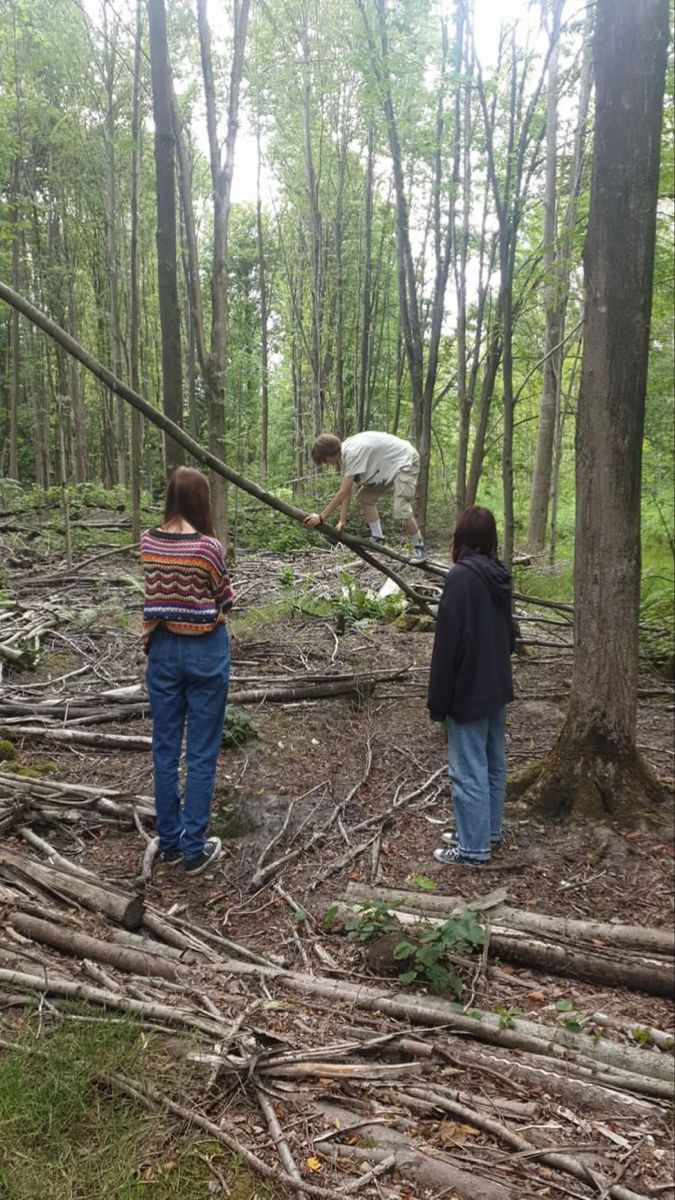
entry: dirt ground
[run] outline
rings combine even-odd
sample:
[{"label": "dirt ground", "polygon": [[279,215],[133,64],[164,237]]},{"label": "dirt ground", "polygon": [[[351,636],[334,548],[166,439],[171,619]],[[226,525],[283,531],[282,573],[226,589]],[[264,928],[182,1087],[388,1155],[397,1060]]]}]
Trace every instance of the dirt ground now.
[{"label": "dirt ground", "polygon": [[[673,928],[673,811],[643,812],[639,795],[630,827],[579,821],[543,822],[522,800],[507,804],[504,843],[486,869],[447,868],[432,859],[440,832],[453,824],[443,731],[429,721],[424,699],[433,636],[370,620],[338,630],[331,614],[307,615],[308,599],[338,594],[342,556],[313,551],[285,556],[271,554],[243,555],[232,573],[239,600],[232,622],[232,687],[256,686],[254,679],[346,671],[401,670],[400,677],[350,697],[246,706],[255,736],[220,756],[211,830],[224,840],[225,857],[202,878],[186,880],[181,871],[159,866],[147,888],[148,901],[196,926],[208,927],[291,970],[325,970],[326,954],[334,976],[373,985],[379,981],[361,946],[323,928],[326,911],[345,897],[349,881],[395,888],[422,888],[471,900],[496,888],[506,888],[509,905],[552,915]],[[136,631],[142,599],[127,581],[140,577],[136,560],[122,553],[94,567],[90,581],[77,580],[59,595],[60,604],[95,610],[84,630],[68,624],[45,637],[42,661],[31,674],[5,667],[4,683],[10,694],[31,685],[34,695],[71,694],[141,681],[144,663]],[[673,1031],[671,1001],[504,964],[501,972],[474,982],[473,1003],[491,1011],[512,1011],[543,1024],[560,1022],[556,1002],[569,999],[577,1014],[604,1012],[626,1023]],[[508,762],[511,777],[545,755],[562,723],[572,655],[563,647],[530,648],[515,659],[516,699],[508,710]],[[23,767],[51,763],[57,779],[107,785],[149,795],[153,789],[149,755],[17,739]],[[63,853],[112,880],[134,886],[145,846],[138,833],[94,828],[49,835]],[[664,783],[673,785],[673,695],[648,695],[640,702],[639,741],[645,756]],[[376,827],[352,833],[357,826],[418,789],[420,793],[390,815],[375,842]],[[147,718],[92,727],[105,732],[151,732]],[[292,856],[259,887],[253,882],[261,855],[266,866],[288,853]],[[24,570],[15,570],[17,593],[24,602],[33,596]],[[662,680],[646,674],[640,685],[645,692],[665,691]],[[338,803],[344,807],[324,839],[315,839]],[[363,587],[381,585],[367,567],[356,572]],[[83,666],[90,670],[53,686],[48,681]],[[291,602],[282,570],[291,563],[293,574]]]}]

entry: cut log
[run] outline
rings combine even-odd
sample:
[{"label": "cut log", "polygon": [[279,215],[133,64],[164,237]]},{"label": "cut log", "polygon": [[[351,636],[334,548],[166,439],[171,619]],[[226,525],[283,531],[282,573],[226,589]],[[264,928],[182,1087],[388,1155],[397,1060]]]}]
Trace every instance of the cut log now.
[{"label": "cut log", "polygon": [[61,896],[65,896],[96,912],[101,912],[128,929],[138,929],[143,921],[144,906],[142,897],[125,892],[111,884],[74,874],[37,862],[7,848],[1,848],[0,853],[0,864],[6,864],[29,879]]},{"label": "cut log", "polygon": [[469,1037],[503,1047],[521,1049],[564,1061],[580,1062],[585,1065],[594,1064],[598,1070],[607,1073],[613,1069],[623,1073],[622,1087],[630,1075],[635,1076],[635,1091],[672,1101],[675,1081],[675,1064],[670,1056],[570,1032],[559,1026],[548,1026],[517,1018],[505,1029],[495,1014],[473,1008],[469,1017],[460,1004],[418,993],[409,994],[368,987],[329,977],[305,974],[229,960],[227,968],[231,974],[254,975],[275,980],[280,986],[297,994],[320,997],[334,1003],[340,1002],[372,1012],[379,1012],[414,1023],[432,1026],[441,1025]]},{"label": "cut log", "polygon": [[[443,1195],[456,1195],[466,1200],[511,1200],[512,1189],[497,1182],[493,1174],[481,1173],[476,1169],[464,1171],[436,1150],[433,1158],[418,1149],[409,1137],[388,1125],[374,1120],[371,1124],[365,1116],[359,1123],[359,1136],[369,1141],[372,1146],[353,1156],[377,1163],[394,1152],[396,1156],[396,1168],[403,1178],[413,1183],[418,1195],[427,1189],[442,1190]],[[337,1140],[341,1128],[347,1130],[354,1121],[353,1111],[331,1102],[320,1102],[319,1107],[329,1125],[334,1126]],[[322,1150],[332,1150],[337,1156],[350,1155],[352,1150],[361,1149],[340,1141],[321,1142]]]},{"label": "cut log", "polygon": [[[675,966],[671,960],[642,958],[635,956],[606,954],[588,949],[542,941],[520,931],[491,926],[489,933],[489,950],[503,960],[523,966],[532,966],[551,973],[599,984],[616,986],[657,996],[671,997],[675,995]],[[414,927],[423,922],[428,926],[441,927],[447,919],[422,913],[411,913],[392,907],[388,914],[403,927]],[[343,919],[365,911],[361,905],[349,906],[337,904],[337,917]],[[390,938],[391,968],[396,966],[393,956],[395,938]]]},{"label": "cut log", "polygon": [[188,977],[175,963],[154,953],[145,953],[140,950],[113,944],[60,925],[19,912],[10,913],[9,922],[12,927],[25,936],[44,945],[49,945],[65,953],[81,958],[89,958],[135,975],[157,977],[174,982]]},{"label": "cut log", "polygon": [[[675,930],[563,918],[521,910],[503,904],[491,910],[491,917],[500,926],[553,937],[558,941],[568,940],[575,943],[582,941],[603,941],[612,946],[620,946],[673,957],[675,953]],[[465,907],[480,907],[480,902],[470,905],[458,898],[399,889],[375,888],[363,883],[349,882],[347,889],[347,899],[377,899],[387,903],[400,902],[403,909],[447,918]]]}]

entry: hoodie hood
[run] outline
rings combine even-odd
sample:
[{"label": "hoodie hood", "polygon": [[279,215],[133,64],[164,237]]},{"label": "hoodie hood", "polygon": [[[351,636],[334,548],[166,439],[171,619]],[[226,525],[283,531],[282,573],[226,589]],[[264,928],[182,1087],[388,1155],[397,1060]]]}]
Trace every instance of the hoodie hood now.
[{"label": "hoodie hood", "polygon": [[507,568],[498,560],[492,559],[484,555],[476,554],[461,560],[456,566],[469,570],[480,578],[489,591],[494,603],[498,607],[511,605],[511,575]]}]

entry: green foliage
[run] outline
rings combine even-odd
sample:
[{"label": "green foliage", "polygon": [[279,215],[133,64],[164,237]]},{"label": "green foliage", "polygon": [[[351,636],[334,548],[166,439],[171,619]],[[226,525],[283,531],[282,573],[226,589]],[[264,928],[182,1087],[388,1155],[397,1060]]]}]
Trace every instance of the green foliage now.
[{"label": "green foliage", "polygon": [[563,999],[556,1002],[555,1007],[557,1012],[563,1015],[562,1025],[567,1032],[577,1034],[583,1032],[583,1024],[586,1019],[583,1014],[576,1012],[572,1003],[570,1000]]},{"label": "green foliage", "polygon": [[244,710],[233,706],[228,706],[225,717],[221,739],[222,748],[230,748],[237,749],[247,741],[258,738],[259,735],[251,719]]},{"label": "green foliage", "polygon": [[18,756],[18,752],[14,744],[8,739],[0,739],[0,762],[12,762],[16,760]]},{"label": "green foliage", "polygon": [[215,1142],[194,1139],[189,1133],[176,1132],[174,1123],[115,1090],[105,1078],[119,1071],[142,1081],[144,1077],[170,1095],[181,1069],[174,1054],[165,1054],[159,1039],[150,1040],[131,1020],[87,1020],[61,1026],[56,1033],[41,1037],[22,1034],[18,1050],[4,1051],[0,1062],[0,1190],[3,1200],[173,1200],[193,1200],[208,1195],[212,1175],[202,1157],[212,1159],[229,1186],[232,1200],[280,1200],[280,1194],[251,1176],[246,1166]]},{"label": "green foliage", "polygon": [[650,1030],[637,1026],[631,1030],[631,1038],[640,1046],[647,1049],[652,1047],[654,1043]]},{"label": "green foliage", "polygon": [[400,901],[392,903],[375,900],[369,900],[360,906],[360,911],[348,919],[345,928],[349,939],[362,944],[399,929],[400,925],[391,913],[402,906]]},{"label": "green foliage", "polygon": [[345,571],[340,573],[341,593],[335,602],[336,614],[346,626],[353,626],[365,621],[376,621],[388,623],[396,619],[400,614],[404,600],[399,593],[381,598],[369,589],[363,589],[351,573]]},{"label": "green foliage", "polygon": [[522,1015],[522,1009],[516,1006],[512,1006],[506,1007],[500,1004],[496,1004],[494,1010],[499,1019],[499,1027],[505,1029],[509,1029],[514,1027],[514,1023],[517,1018]]},{"label": "green foliage", "polygon": [[421,875],[414,874],[409,876],[406,882],[412,886],[426,892],[434,892],[436,889],[436,884],[433,880]]},{"label": "green foliage", "polygon": [[[467,956],[485,943],[485,930],[476,911],[468,909],[457,916],[450,918],[441,925],[433,925],[421,919],[408,929],[408,936],[396,944],[393,953],[395,962],[408,963],[408,969],[399,976],[399,981],[407,986],[416,982],[427,984],[438,994],[452,994],[459,998],[463,990],[463,982],[452,966],[450,955]],[[400,930],[400,924],[393,915],[402,902],[389,903],[372,900],[362,906],[359,912],[348,920],[346,929],[350,939],[363,943]]]}]

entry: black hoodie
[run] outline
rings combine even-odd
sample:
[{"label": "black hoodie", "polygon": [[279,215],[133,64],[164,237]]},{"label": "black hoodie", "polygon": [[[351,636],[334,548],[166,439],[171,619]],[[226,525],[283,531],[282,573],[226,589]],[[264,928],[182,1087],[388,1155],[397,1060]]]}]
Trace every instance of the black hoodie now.
[{"label": "black hoodie", "polygon": [[510,657],[514,647],[514,634],[511,613],[511,576],[504,565],[483,555],[473,555],[457,563],[448,574],[440,603],[431,665],[427,703],[432,720],[440,721],[449,716],[461,723],[469,722],[495,713],[514,698]]}]

